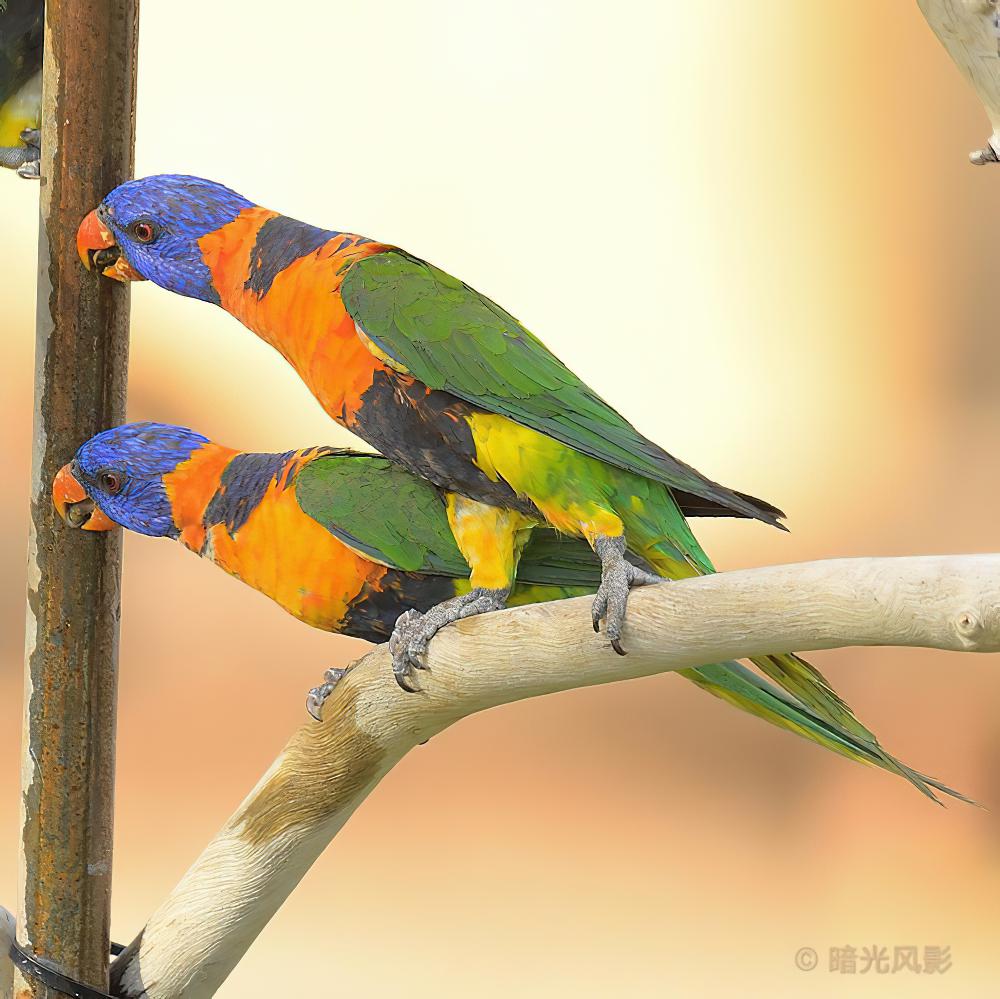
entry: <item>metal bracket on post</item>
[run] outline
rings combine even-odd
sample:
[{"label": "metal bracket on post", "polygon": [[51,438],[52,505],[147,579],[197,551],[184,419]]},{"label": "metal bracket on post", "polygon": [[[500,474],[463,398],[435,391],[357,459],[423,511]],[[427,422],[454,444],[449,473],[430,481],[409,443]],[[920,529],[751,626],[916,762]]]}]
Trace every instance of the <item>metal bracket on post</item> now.
[{"label": "metal bracket on post", "polygon": [[60,995],[64,995],[73,999],[114,999],[114,997],[78,982],[41,963],[15,943],[10,946],[9,956],[14,966],[24,978],[37,982]]}]

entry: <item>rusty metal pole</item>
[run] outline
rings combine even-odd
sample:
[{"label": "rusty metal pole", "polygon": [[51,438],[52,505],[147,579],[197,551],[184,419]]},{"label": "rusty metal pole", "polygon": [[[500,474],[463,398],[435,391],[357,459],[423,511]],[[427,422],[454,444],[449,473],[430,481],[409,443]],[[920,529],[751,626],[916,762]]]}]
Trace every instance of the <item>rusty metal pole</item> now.
[{"label": "rusty metal pole", "polygon": [[[29,548],[22,784],[19,944],[68,977],[106,992],[108,972],[121,532],[102,535],[62,529],[49,498],[52,478],[85,439],[125,418],[129,298],[128,288],[85,272],[76,254],[75,233],[80,220],[115,186],[131,176],[133,164],[138,0],[46,0],[45,23],[33,464]],[[18,999],[63,995],[18,972],[14,990]]]}]

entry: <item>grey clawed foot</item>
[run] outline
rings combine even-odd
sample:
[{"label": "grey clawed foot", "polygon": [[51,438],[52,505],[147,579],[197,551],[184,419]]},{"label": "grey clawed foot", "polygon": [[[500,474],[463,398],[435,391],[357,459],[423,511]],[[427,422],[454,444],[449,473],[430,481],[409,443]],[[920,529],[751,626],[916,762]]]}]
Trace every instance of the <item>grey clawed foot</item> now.
[{"label": "grey clawed foot", "polygon": [[330,696],[341,679],[349,672],[349,668],[329,668],[324,675],[324,683],[311,689],[307,695],[306,708],[309,714],[317,721],[322,721],[322,712],[326,701]]},{"label": "grey clawed foot", "polygon": [[630,588],[664,582],[663,578],[633,565],[624,558],[625,544],[624,538],[600,537],[595,543],[594,548],[602,563],[602,580],[592,606],[592,619],[595,632],[599,632],[601,619],[605,620],[606,633],[615,652],[623,656],[627,653],[621,643],[621,633],[627,607]]},{"label": "grey clawed foot", "polygon": [[410,678],[414,669],[424,669],[425,665],[415,656],[420,644],[419,625],[424,615],[412,607],[399,616],[388,642],[395,679],[402,689],[410,693],[416,693],[419,688],[413,685]]},{"label": "grey clawed foot", "polygon": [[22,130],[20,137],[25,144],[24,162],[19,165],[16,171],[19,176],[26,179],[40,179],[40,150],[41,134],[39,129],[29,129]]},{"label": "grey clawed foot", "polygon": [[969,159],[972,164],[978,166],[994,164],[1000,162],[1000,158],[990,142],[984,147],[969,153]]},{"label": "grey clawed foot", "polygon": [[414,609],[405,612],[397,621],[389,643],[394,677],[401,688],[410,693],[416,693],[420,688],[413,683],[414,671],[427,668],[421,660],[430,641],[441,629],[458,620],[503,608],[506,604],[510,589],[488,589],[480,587],[471,590],[466,594],[444,601],[422,614]]},{"label": "grey clawed foot", "polygon": [[24,145],[0,147],[0,167],[14,169],[19,176],[28,179],[38,179],[40,175],[40,132],[36,129],[25,129],[19,134]]}]

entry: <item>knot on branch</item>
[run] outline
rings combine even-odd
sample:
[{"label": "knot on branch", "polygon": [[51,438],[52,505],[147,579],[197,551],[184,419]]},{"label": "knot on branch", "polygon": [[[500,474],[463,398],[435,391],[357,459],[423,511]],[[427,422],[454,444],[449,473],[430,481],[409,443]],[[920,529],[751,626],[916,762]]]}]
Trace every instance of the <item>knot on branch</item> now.
[{"label": "knot on branch", "polygon": [[952,620],[952,627],[962,647],[970,651],[995,651],[1000,649],[1000,637],[998,633],[1000,621],[1000,609],[993,608],[991,612],[983,612],[970,609],[962,609]]}]

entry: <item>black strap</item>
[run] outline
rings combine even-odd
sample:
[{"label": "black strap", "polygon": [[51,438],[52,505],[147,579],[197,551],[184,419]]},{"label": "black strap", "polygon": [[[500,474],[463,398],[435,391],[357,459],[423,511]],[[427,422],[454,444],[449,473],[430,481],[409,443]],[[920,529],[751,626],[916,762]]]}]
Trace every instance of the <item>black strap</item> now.
[{"label": "black strap", "polygon": [[40,982],[48,987],[73,999],[115,999],[106,993],[75,981],[45,965],[39,963],[35,957],[24,950],[14,940],[9,951],[9,956],[14,964],[23,974]]}]

